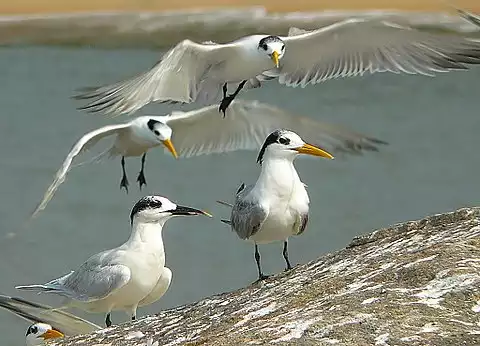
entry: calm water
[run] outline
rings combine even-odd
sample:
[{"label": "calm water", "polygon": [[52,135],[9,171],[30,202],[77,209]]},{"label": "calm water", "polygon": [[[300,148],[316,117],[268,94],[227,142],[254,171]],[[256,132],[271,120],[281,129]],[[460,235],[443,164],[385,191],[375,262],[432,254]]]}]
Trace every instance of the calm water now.
[{"label": "calm water", "polygon": [[[0,177],[2,236],[0,247],[0,292],[49,303],[49,298],[16,291],[14,285],[44,282],[67,272],[95,253],[122,243],[130,233],[128,218],[131,206],[143,195],[153,193],[164,195],[180,203],[209,210],[218,218],[182,218],[169,221],[164,232],[167,262],[174,275],[169,291],[160,301],[148,308],[139,309],[139,316],[194,301],[209,295],[243,287],[257,278],[252,246],[240,240],[217,219],[228,216],[229,210],[215,203],[216,198],[230,200],[239,183],[255,180],[260,168],[255,164],[256,153],[247,151],[220,155],[206,156],[176,161],[159,150],[150,152],[147,158],[147,187],[141,193],[133,183],[140,166],[140,159],[126,159],[132,188],[128,195],[118,189],[121,173],[119,160],[74,168],[45,211],[25,230],[12,239],[4,239],[4,235],[17,229],[37,203],[74,141],[85,132],[112,121],[99,116],[87,115],[75,109],[79,104],[69,98],[75,88],[114,81],[150,67],[160,55],[152,51],[30,48],[1,48],[0,61],[2,124],[0,131]],[[395,223],[479,203],[478,187],[480,131],[478,90],[479,68],[469,71],[443,74],[435,78],[381,74],[354,79],[333,81],[303,90],[280,87],[273,83],[262,89],[243,94],[243,98],[256,98],[308,116],[341,125],[390,142],[381,152],[335,160],[298,159],[296,165],[302,179],[308,186],[311,199],[311,219],[306,234],[290,242],[291,261],[303,263],[345,246],[355,235]],[[7,312],[0,311],[0,334],[7,338],[5,345],[21,345],[28,324]],[[266,273],[282,271],[281,243],[261,247],[263,265]],[[128,317],[122,313],[113,313],[114,323],[124,322]],[[156,106],[143,109],[143,113],[154,111],[159,114],[167,107]],[[83,315],[101,324],[104,315]]]}]

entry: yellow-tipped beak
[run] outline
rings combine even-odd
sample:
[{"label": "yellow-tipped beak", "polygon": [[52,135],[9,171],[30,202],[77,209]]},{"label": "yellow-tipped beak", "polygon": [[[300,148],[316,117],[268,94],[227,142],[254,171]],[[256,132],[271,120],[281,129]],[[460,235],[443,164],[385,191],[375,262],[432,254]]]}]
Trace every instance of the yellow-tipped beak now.
[{"label": "yellow-tipped beak", "polygon": [[64,334],[56,330],[52,329],[48,330],[41,336],[41,337],[46,340],[47,339],[59,338],[64,337]]},{"label": "yellow-tipped beak", "polygon": [[309,144],[304,144],[303,146],[293,149],[302,154],[306,154],[310,155],[323,157],[331,159],[335,158],[329,153],[321,149]]},{"label": "yellow-tipped beak", "polygon": [[212,218],[213,216],[213,215],[203,210],[202,211],[204,215],[209,217]]},{"label": "yellow-tipped beak", "polygon": [[174,146],[170,139],[166,139],[168,140],[164,140],[163,143],[165,146],[172,154],[175,158],[178,158],[178,156]]},{"label": "yellow-tipped beak", "polygon": [[277,51],[274,51],[271,56],[271,57],[275,64],[276,68],[279,68],[279,55]]}]

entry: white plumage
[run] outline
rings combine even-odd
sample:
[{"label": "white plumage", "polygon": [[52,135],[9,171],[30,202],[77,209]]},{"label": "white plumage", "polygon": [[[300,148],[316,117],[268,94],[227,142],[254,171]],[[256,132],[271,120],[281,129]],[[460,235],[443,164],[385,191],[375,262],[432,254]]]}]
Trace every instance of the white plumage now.
[{"label": "white plumage", "polygon": [[131,318],[135,320],[137,307],[148,305],[160,299],[168,289],[172,275],[171,270],[165,266],[165,255],[162,237],[162,229],[167,220],[174,216],[189,215],[211,215],[200,210],[188,207],[178,206],[164,197],[156,196],[146,196],[139,200],[133,208],[130,216],[132,227],[131,236],[125,243],[116,248],[99,253],[91,257],[77,269],[61,277],[40,285],[17,286],[18,289],[50,293],[65,297],[65,302],[62,307],[74,306],[90,312],[106,312],[106,326],[111,326],[110,312],[116,310],[122,310],[130,314]]},{"label": "white plumage", "polygon": [[[210,106],[187,112],[177,112],[164,116],[141,116],[125,124],[109,125],[92,131],[84,135],[72,148],[42,199],[33,212],[32,218],[44,209],[66,177],[76,156],[95,145],[101,138],[112,136],[115,140],[112,146],[103,156],[122,156],[122,165],[124,166],[124,157],[143,155],[141,168],[137,181],[145,183],[143,172],[146,152],[150,149],[163,144],[173,155],[186,158],[199,155],[242,150],[258,150],[269,133],[278,128],[288,128],[300,134],[307,140],[334,152],[360,153],[365,150],[377,150],[377,146],[385,142],[335,126],[313,120],[309,118],[294,115],[275,107],[255,101],[236,100],[228,109],[226,117],[222,120],[215,106]],[[124,168],[122,183],[128,182]]]},{"label": "white plumage", "polygon": [[231,225],[232,229],[242,239],[254,242],[255,246],[255,257],[257,265],[259,280],[266,277],[261,270],[260,257],[257,244],[264,244],[279,241],[284,241],[283,255],[288,269],[292,268],[288,257],[287,240],[290,236],[301,234],[305,229],[308,221],[309,199],[305,186],[301,181],[293,164],[295,157],[300,153],[330,158],[334,158],[330,154],[321,149],[306,143],[295,133],[287,130],[276,130],[267,137],[262,148],[259,153],[257,161],[261,166],[260,174],[255,184],[247,186],[243,182],[237,191],[229,220],[221,220]]},{"label": "white plumage", "polygon": [[[431,76],[438,72],[466,69],[468,64],[480,64],[480,42],[458,35],[423,31],[383,20],[372,18],[350,18],[309,32],[293,27],[287,36],[252,35],[224,44],[202,44],[184,40],[171,49],[151,69],[132,78],[109,85],[86,88],[75,98],[92,100],[82,108],[92,112],[103,112],[111,115],[130,114],[151,102],[211,103],[217,99],[224,84],[231,86],[245,82],[244,88],[258,88],[263,81],[277,79],[279,83],[293,87],[319,83],[330,79],[357,76],[366,73],[387,72],[427,75]],[[223,111],[231,100],[224,104],[227,97],[225,93],[220,107]]]}]

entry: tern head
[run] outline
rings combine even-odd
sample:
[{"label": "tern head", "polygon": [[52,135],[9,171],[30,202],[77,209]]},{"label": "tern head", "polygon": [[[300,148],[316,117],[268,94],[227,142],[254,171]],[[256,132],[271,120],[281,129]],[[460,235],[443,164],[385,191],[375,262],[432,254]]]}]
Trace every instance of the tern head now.
[{"label": "tern head", "polygon": [[262,164],[265,158],[280,158],[292,160],[299,154],[305,154],[333,159],[332,155],[324,150],[310,144],[304,142],[299,135],[291,131],[282,129],[278,129],[271,133],[266,139],[261,149],[257,158],[257,163]]},{"label": "tern head", "polygon": [[46,340],[54,338],[59,338],[64,337],[64,334],[52,328],[49,324],[41,323],[35,323],[29,327],[26,333],[26,345],[29,346],[38,345],[42,345]]},{"label": "tern head", "polygon": [[274,64],[278,69],[280,59],[284,56],[285,50],[285,43],[280,37],[276,36],[266,36],[260,40],[258,46],[258,50],[268,55],[271,60],[272,60]]},{"label": "tern head", "polygon": [[132,209],[130,217],[132,225],[135,219],[145,222],[156,223],[162,220],[166,220],[172,217],[177,216],[205,215],[211,217],[209,213],[201,210],[185,206],[181,206],[174,203],[164,197],[153,195],[142,197],[137,203],[136,203]]},{"label": "tern head", "polygon": [[156,139],[162,143],[171,153],[176,159],[178,156],[174,146],[171,140],[172,133],[172,129],[166,124],[158,120],[154,119],[149,119],[147,123],[148,128]]}]

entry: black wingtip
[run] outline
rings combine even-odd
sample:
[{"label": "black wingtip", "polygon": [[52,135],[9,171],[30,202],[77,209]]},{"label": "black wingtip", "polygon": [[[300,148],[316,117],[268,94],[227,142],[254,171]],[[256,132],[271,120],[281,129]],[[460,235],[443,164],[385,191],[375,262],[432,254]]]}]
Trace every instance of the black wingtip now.
[{"label": "black wingtip", "polygon": [[231,221],[230,220],[222,219],[220,221],[228,225],[231,225]]}]

